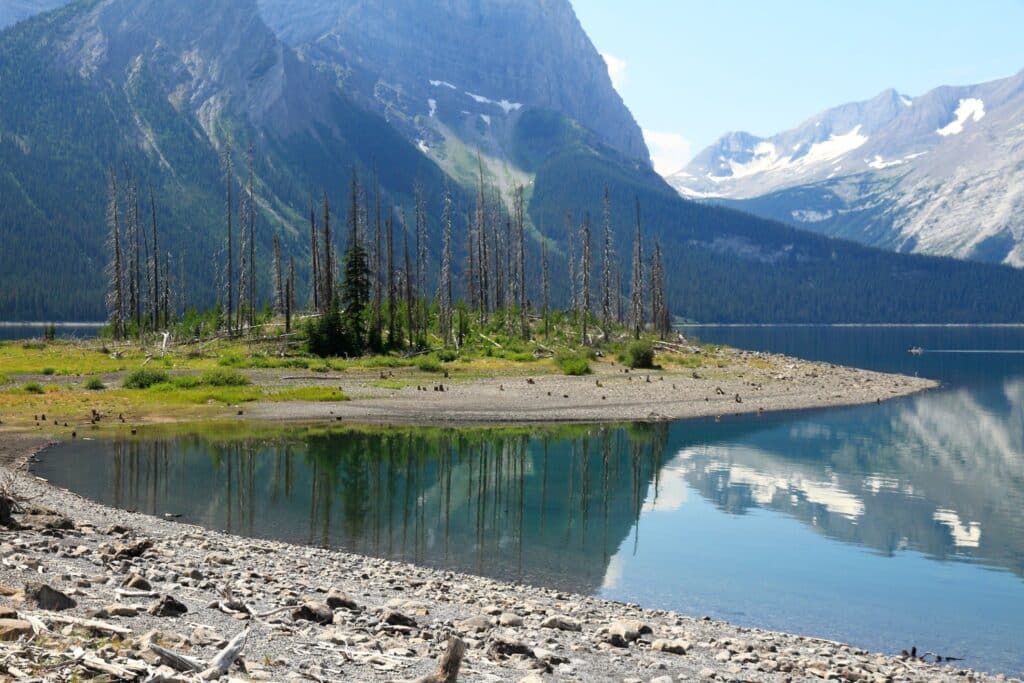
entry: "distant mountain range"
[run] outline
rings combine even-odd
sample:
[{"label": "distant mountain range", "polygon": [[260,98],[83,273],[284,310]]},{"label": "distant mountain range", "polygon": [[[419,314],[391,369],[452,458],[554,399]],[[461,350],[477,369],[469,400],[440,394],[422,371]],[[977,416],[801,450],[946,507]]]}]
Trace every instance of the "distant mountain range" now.
[{"label": "distant mountain range", "polygon": [[528,282],[538,283],[540,242],[550,246],[555,304],[565,304],[567,237],[591,213],[595,240],[601,229],[603,189],[610,189],[615,251],[626,274],[637,204],[648,249],[658,239],[664,249],[673,312],[693,320],[735,322],[1004,322],[1024,320],[1024,273],[1001,267],[895,254],[827,238],[737,211],[683,199],[653,171],[639,128],[611,84],[605,65],[565,0],[78,0],[0,31],[0,319],[98,319],[104,317],[103,284],[107,170],[134,176],[145,197],[152,188],[169,275],[196,305],[211,305],[218,296],[225,239],[222,151],[233,140],[236,187],[247,176],[251,144],[259,211],[257,250],[261,288],[268,292],[270,239],[279,233],[285,253],[297,256],[302,289],[308,255],[310,205],[326,194],[342,224],[348,219],[348,183],[354,168],[370,187],[379,181],[384,208],[409,213],[414,184],[422,185],[428,200],[430,253],[437,254],[443,187],[455,191],[457,243],[464,249],[467,215],[473,215],[480,164],[491,184],[489,217],[496,236],[511,183],[526,185],[529,237]]},{"label": "distant mountain range", "polygon": [[916,252],[1024,266],[1024,71],[1013,77],[979,85],[938,88],[914,99],[890,89],[869,101],[844,105],[821,113],[793,129],[765,139],[745,133],[730,133],[699,154],[686,168],[668,179],[685,197],[712,200],[828,235],[904,252]]}]

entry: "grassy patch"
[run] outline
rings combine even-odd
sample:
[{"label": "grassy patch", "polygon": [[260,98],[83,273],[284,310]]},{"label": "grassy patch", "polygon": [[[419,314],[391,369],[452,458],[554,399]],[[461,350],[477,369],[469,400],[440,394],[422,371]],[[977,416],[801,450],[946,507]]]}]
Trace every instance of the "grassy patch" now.
[{"label": "grassy patch", "polygon": [[370,386],[381,389],[396,390],[401,390],[416,383],[412,381],[395,379],[383,379],[370,382]]},{"label": "grassy patch", "polygon": [[52,376],[56,374],[56,369],[51,367],[46,367],[40,372],[45,376]]},{"label": "grassy patch", "polygon": [[36,382],[31,382],[23,385],[23,392],[31,394],[40,395],[45,393],[43,386]]},{"label": "grassy patch", "polygon": [[267,400],[274,402],[302,401],[309,402],[338,402],[350,400],[348,396],[339,389],[335,389],[323,387],[297,387],[271,393],[266,396]]}]

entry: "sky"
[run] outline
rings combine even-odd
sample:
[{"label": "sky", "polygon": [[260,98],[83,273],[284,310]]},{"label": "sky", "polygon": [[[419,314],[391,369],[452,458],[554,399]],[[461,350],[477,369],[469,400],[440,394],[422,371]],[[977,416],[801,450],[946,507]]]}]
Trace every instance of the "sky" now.
[{"label": "sky", "polygon": [[688,160],[726,132],[740,130],[763,136],[787,130],[828,107],[870,98],[890,87],[915,97],[937,86],[979,83],[1012,75],[1024,68],[1024,0],[700,0],[571,0],[582,24],[607,62],[615,85],[641,125],[659,171],[667,174],[683,167]]}]

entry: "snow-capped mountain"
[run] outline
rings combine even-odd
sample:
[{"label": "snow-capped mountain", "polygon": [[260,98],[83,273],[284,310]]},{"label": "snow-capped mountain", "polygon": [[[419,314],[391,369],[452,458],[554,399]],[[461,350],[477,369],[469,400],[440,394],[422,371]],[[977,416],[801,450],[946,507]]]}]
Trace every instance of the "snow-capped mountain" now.
[{"label": "snow-capped mountain", "polygon": [[975,86],[940,87],[914,99],[890,89],[869,101],[844,105],[821,113],[792,130],[764,139],[745,133],[729,133],[696,157],[686,168],[668,179],[683,196],[724,202],[762,216],[779,219],[810,230],[898,250],[944,255],[1024,266],[1024,74]]}]

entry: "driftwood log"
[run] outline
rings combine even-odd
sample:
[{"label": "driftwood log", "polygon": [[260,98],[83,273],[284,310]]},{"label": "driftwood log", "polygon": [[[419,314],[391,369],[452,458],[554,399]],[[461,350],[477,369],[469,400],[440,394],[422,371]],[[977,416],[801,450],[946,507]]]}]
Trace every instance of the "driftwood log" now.
[{"label": "driftwood log", "polygon": [[459,671],[467,649],[466,643],[460,638],[454,636],[448,639],[447,650],[440,660],[438,668],[435,672],[415,680],[413,683],[457,683]]}]

